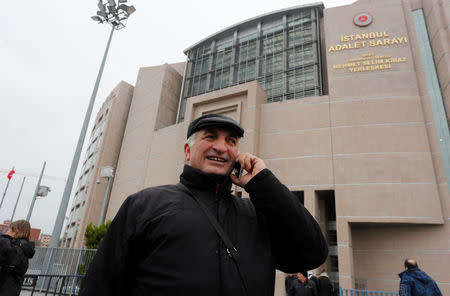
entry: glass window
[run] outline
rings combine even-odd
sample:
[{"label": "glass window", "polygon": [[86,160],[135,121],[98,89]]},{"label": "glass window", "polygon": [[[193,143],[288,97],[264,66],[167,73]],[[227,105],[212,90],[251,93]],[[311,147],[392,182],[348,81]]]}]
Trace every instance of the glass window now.
[{"label": "glass window", "polygon": [[[187,54],[188,58],[187,72],[184,83],[183,96],[180,107],[179,121],[183,120],[187,98],[198,94],[223,88],[238,83],[243,83],[257,79],[265,90],[267,94],[269,102],[285,99],[293,99],[307,96],[320,95],[322,89],[319,65],[320,52],[318,52],[320,39],[313,39],[319,36],[317,20],[312,18],[313,14],[317,15],[319,8],[306,7],[289,10],[284,16],[279,14],[261,17],[258,22],[254,21],[237,26],[209,39],[203,44],[191,49]],[[234,36],[237,32],[237,44],[233,44]],[[262,24],[262,31],[258,31],[258,24]],[[282,22],[286,16],[287,23]],[[233,56],[233,47],[235,51]]]},{"label": "glass window", "polygon": [[312,23],[308,23],[303,25],[289,28],[288,31],[288,46],[290,47],[312,41]]},{"label": "glass window", "polygon": [[264,55],[279,51],[283,49],[283,33],[281,30],[280,32],[269,34],[263,37],[263,42],[262,47],[263,45],[263,55]]},{"label": "glass window", "polygon": [[315,62],[312,43],[310,43],[310,44],[293,48],[288,51],[288,68],[290,69],[294,68],[311,63]]}]

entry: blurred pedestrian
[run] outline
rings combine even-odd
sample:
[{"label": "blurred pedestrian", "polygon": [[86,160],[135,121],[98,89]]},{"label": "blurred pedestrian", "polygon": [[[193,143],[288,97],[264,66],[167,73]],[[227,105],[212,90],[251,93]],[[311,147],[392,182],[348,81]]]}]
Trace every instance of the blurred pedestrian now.
[{"label": "blurred pedestrian", "polygon": [[419,269],[416,261],[412,259],[406,259],[404,262],[404,266],[405,270],[399,274],[400,279],[401,277],[399,292],[399,296],[418,296],[422,295],[433,296],[443,296],[435,281],[424,272]]},{"label": "blurred pedestrian", "polygon": [[316,286],[314,282],[308,279],[301,273],[297,273],[297,279],[294,283],[290,290],[293,296],[318,296],[318,291]]},{"label": "blurred pedestrian", "polygon": [[298,280],[296,275],[292,273],[288,273],[285,278],[285,288],[287,296],[293,296],[291,289],[295,284],[295,280],[296,282]]},{"label": "blurred pedestrian", "polygon": [[19,220],[11,223],[7,232],[0,235],[0,296],[18,296],[20,293],[25,274],[28,268],[28,260],[33,257],[35,252],[34,243],[29,242],[29,238],[31,229],[29,222],[24,220]]}]

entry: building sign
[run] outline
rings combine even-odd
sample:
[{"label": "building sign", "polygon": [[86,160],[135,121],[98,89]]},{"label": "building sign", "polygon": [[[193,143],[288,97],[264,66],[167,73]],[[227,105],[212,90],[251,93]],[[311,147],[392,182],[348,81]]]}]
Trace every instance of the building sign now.
[{"label": "building sign", "polygon": [[377,71],[391,69],[395,64],[404,63],[407,61],[406,57],[393,57],[389,55],[376,55],[371,53],[369,54],[364,54],[359,57],[355,58],[347,59],[345,63],[341,64],[336,64],[331,67],[334,69],[342,69],[348,72],[356,73],[355,72]]},{"label": "building sign", "polygon": [[361,27],[365,27],[371,24],[373,20],[373,16],[366,12],[362,12],[364,13],[359,13],[356,15],[355,16],[353,20],[354,24]]},{"label": "building sign", "polygon": [[378,32],[364,32],[345,35],[340,35],[340,42],[336,44],[329,47],[328,50],[329,53],[342,51],[347,50],[369,48],[388,46],[396,46],[408,43],[407,36],[393,36],[393,34],[385,31],[380,31]]},{"label": "building sign", "polygon": [[338,52],[362,49],[370,49],[369,53],[360,54],[348,59],[341,63],[332,65],[333,70],[342,70],[353,73],[360,72],[373,71],[390,70],[398,64],[408,62],[405,56],[396,56],[374,53],[378,49],[389,47],[398,47],[407,44],[408,40],[406,36],[396,36],[395,34],[385,31],[372,31],[370,32],[362,32],[343,35],[339,36],[339,42],[333,45],[328,47],[328,53],[331,54]]}]

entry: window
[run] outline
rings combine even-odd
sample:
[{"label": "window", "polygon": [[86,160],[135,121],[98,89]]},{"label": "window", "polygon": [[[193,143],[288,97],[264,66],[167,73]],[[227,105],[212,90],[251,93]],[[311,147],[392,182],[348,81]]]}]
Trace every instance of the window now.
[{"label": "window", "polygon": [[203,93],[225,88],[231,85],[244,83],[257,79],[267,93],[267,102],[274,102],[284,100],[295,99],[322,94],[322,86],[320,56],[320,33],[318,21],[321,7],[304,7],[264,16],[238,25],[209,38],[202,43],[188,50],[187,54],[188,59],[179,109],[180,111],[178,121],[184,120],[184,115],[187,98]]}]

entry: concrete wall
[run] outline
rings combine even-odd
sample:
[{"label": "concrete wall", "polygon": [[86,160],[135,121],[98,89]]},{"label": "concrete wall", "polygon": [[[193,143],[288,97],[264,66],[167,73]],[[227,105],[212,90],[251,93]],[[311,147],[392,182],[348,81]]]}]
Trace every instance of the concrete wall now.
[{"label": "concrete wall", "polygon": [[[148,185],[146,180],[150,178],[149,164],[154,134],[157,129],[174,124],[176,119],[177,107],[181,85],[182,77],[177,71],[168,64],[165,64],[160,66],[141,68],[139,72],[129,112],[115,178],[111,193],[110,202],[106,218],[112,219],[120,207],[123,201],[127,196],[144,188]],[[176,64],[176,69],[181,69],[180,64]],[[162,141],[159,138],[157,142]]]},{"label": "concrete wall", "polygon": [[93,134],[99,125],[99,121],[106,120],[103,134],[99,140],[101,142],[97,149],[97,158],[91,173],[87,191],[87,196],[85,202],[80,206],[84,207],[84,212],[80,216],[78,230],[71,243],[71,247],[80,248],[85,245],[85,240],[84,235],[86,226],[91,222],[95,225],[98,224],[103,201],[107,184],[107,180],[101,179],[98,185],[96,181],[100,173],[101,167],[106,166],[116,167],[122,142],[134,88],[129,84],[122,81],[113,90],[98,112],[95,121],[95,125],[92,132]]}]

